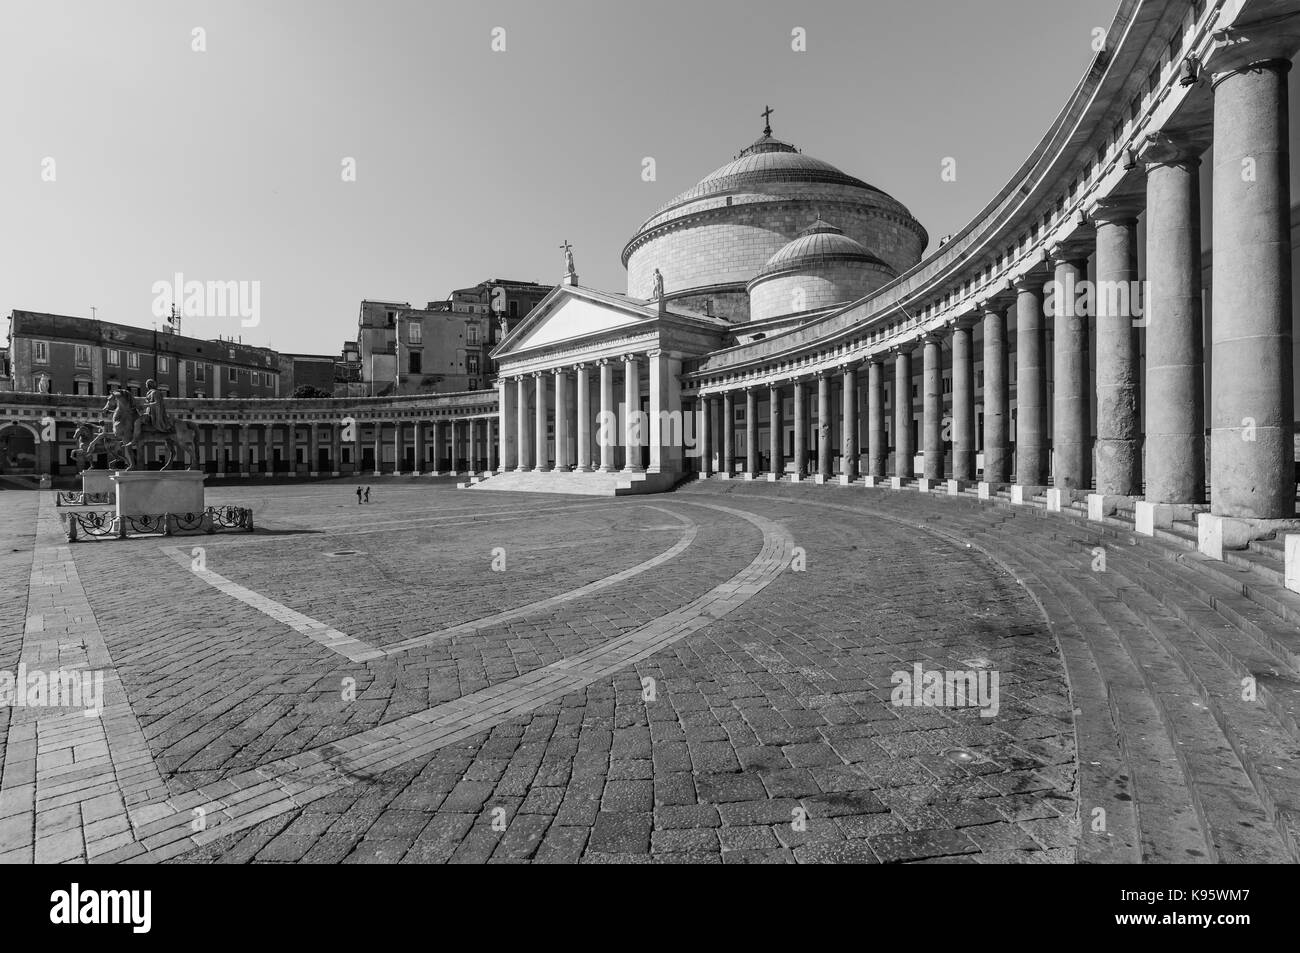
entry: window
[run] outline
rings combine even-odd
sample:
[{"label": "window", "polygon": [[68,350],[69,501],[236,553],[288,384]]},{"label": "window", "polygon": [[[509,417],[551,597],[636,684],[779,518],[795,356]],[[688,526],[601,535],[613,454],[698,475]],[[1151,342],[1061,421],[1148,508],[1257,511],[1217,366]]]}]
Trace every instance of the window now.
[{"label": "window", "polygon": [[478,390],[478,381],[474,378],[470,378],[468,384],[468,390]]},{"label": "window", "polygon": [[196,363],[194,367],[194,377],[195,381],[202,382],[206,380],[206,365],[202,363]]},{"label": "window", "polygon": [[409,352],[408,361],[408,372],[412,374],[422,374],[422,355],[420,351]]},{"label": "window", "polygon": [[42,341],[33,341],[34,351],[34,361],[40,363],[48,363],[49,359],[49,347],[48,342]]},{"label": "window", "polygon": [[90,348],[86,345],[74,345],[74,354],[75,364],[80,367],[88,367],[90,363]]},{"label": "window", "polygon": [[422,344],[422,325],[416,321],[412,321],[408,323],[408,343],[413,344]]},{"label": "window", "polygon": [[518,311],[518,302],[512,300],[509,304],[509,312],[511,317],[517,317]]},{"label": "window", "polygon": [[127,366],[131,369],[139,369],[140,365],[140,356],[138,352],[129,351],[127,354]]},{"label": "window", "polygon": [[479,329],[478,325],[469,325],[467,328],[467,344],[471,346],[477,346],[479,343]]},{"label": "window", "polygon": [[106,363],[110,366],[120,366],[120,350],[111,348],[106,350]]},{"label": "window", "polygon": [[468,374],[473,374],[475,375],[479,373],[479,354],[468,354],[466,358],[466,369]]},{"label": "window", "polygon": [[170,359],[166,356],[160,356],[157,360],[157,372],[161,374],[170,373]]},{"label": "window", "polygon": [[392,327],[395,323],[396,312],[392,311],[386,311],[386,317],[388,326]]},{"label": "window", "polygon": [[237,369],[233,367],[228,367],[228,380],[231,384],[237,382],[238,378],[238,374]]}]

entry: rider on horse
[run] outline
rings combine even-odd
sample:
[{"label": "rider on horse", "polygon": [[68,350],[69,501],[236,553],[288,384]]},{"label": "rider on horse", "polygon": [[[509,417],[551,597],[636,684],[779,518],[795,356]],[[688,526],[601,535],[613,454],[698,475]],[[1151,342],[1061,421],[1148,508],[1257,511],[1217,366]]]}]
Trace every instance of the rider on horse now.
[{"label": "rider on horse", "polygon": [[151,379],[146,382],[145,404],[143,413],[135,419],[132,440],[126,446],[137,447],[145,424],[156,433],[165,434],[171,431],[172,423],[164,405],[164,392],[157,388],[155,382]]}]

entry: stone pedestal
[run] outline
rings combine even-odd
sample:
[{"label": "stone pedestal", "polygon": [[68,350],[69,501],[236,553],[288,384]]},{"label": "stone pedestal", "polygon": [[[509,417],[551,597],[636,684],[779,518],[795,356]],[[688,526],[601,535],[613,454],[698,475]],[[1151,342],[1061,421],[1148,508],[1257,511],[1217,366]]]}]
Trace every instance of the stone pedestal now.
[{"label": "stone pedestal", "polygon": [[770,472],[766,474],[766,478],[768,482],[776,482],[780,479],[780,475],[775,472]]},{"label": "stone pedestal", "polygon": [[1048,512],[1061,512],[1064,506],[1074,501],[1078,496],[1077,491],[1064,488],[1050,487],[1045,492]]},{"label": "stone pedestal", "polygon": [[1005,483],[981,481],[977,485],[978,498],[982,500],[990,500],[1007,485]]},{"label": "stone pedestal", "polygon": [[929,493],[934,491],[945,482],[937,479],[925,478],[921,478],[917,480],[917,488],[919,493]]},{"label": "stone pedestal", "polygon": [[1118,509],[1120,503],[1133,503],[1134,497],[1126,495],[1088,493],[1087,497],[1088,519],[1092,521],[1102,521],[1106,517],[1114,514]]},{"label": "stone pedestal", "polygon": [[1300,593],[1300,534],[1288,534],[1285,538],[1285,573],[1284,578],[1286,587],[1292,591]]},{"label": "stone pedestal", "polygon": [[814,475],[813,480],[816,485],[823,485],[826,481],[826,477],[822,473],[818,473]]},{"label": "stone pedestal", "polygon": [[869,475],[864,478],[864,485],[869,488],[875,488],[885,485],[885,478],[884,478]]},{"label": "stone pedestal", "polygon": [[1216,560],[1223,560],[1223,551],[1245,549],[1252,540],[1272,538],[1279,532],[1290,531],[1300,531],[1300,519],[1266,519],[1225,517],[1201,512],[1197,517],[1198,533],[1198,551]]},{"label": "stone pedestal", "polygon": [[1044,492],[1045,487],[1037,485],[1027,485],[1015,484],[1010,487],[1010,497],[1012,505],[1027,505],[1031,503],[1034,497]]},{"label": "stone pedestal", "polygon": [[116,508],[118,517],[127,516],[135,517],[146,515],[200,513],[205,510],[204,485],[205,474],[195,471],[116,471],[111,476],[116,488]]},{"label": "stone pedestal", "polygon": [[755,473],[751,472],[746,472],[742,475],[744,481],[751,481],[755,479]]},{"label": "stone pedestal", "polygon": [[948,479],[946,483],[947,494],[951,496],[961,495],[966,490],[968,485],[966,481],[958,479]]},{"label": "stone pedestal", "polygon": [[1206,507],[1191,504],[1152,503],[1138,500],[1134,505],[1135,515],[1135,531],[1141,535],[1154,536],[1156,528],[1170,528],[1175,520],[1183,521],[1190,520],[1198,509],[1203,511]]},{"label": "stone pedestal", "polygon": [[790,474],[790,482],[795,484],[802,482],[805,478],[802,477],[796,472]]},{"label": "stone pedestal", "polygon": [[112,471],[106,470],[88,469],[81,472],[82,484],[82,493],[88,496],[92,494],[106,494],[114,492],[114,485],[112,481]]},{"label": "stone pedestal", "polygon": [[891,489],[898,490],[906,488],[910,481],[903,477],[895,476],[890,478],[889,483]]}]

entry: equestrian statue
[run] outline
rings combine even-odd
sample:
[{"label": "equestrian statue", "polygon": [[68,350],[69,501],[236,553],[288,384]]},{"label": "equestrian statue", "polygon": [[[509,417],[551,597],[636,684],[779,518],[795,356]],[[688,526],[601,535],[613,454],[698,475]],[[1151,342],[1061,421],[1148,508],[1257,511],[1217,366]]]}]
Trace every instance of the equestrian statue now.
[{"label": "equestrian statue", "polygon": [[110,393],[102,410],[112,418],[97,430],[84,423],[75,430],[78,448],[72,454],[83,468],[88,468],[94,455],[99,452],[108,453],[110,466],[128,470],[134,469],[137,462],[137,453],[147,442],[163,442],[166,456],[162,469],[169,469],[178,453],[187,470],[192,469],[196,458],[196,428],[188,421],[171,417],[166,411],[163,392],[157,388],[153,380],[148,380],[143,410],[137,408],[134,398],[119,387]]}]

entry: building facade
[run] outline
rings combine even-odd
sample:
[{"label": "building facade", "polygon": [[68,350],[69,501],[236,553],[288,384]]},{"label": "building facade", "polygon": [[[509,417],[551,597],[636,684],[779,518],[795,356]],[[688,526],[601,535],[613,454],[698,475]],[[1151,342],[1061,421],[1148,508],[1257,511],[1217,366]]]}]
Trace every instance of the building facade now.
[{"label": "building facade", "polygon": [[80,317],[16,310],[11,313],[8,346],[10,354],[12,390],[79,395],[103,395],[120,386],[134,394],[142,393],[146,381],[153,379],[167,394],[179,397],[238,397],[271,398],[281,395],[279,356],[272,350],[226,340],[209,341],[182,336],[169,330],[146,329]]}]

